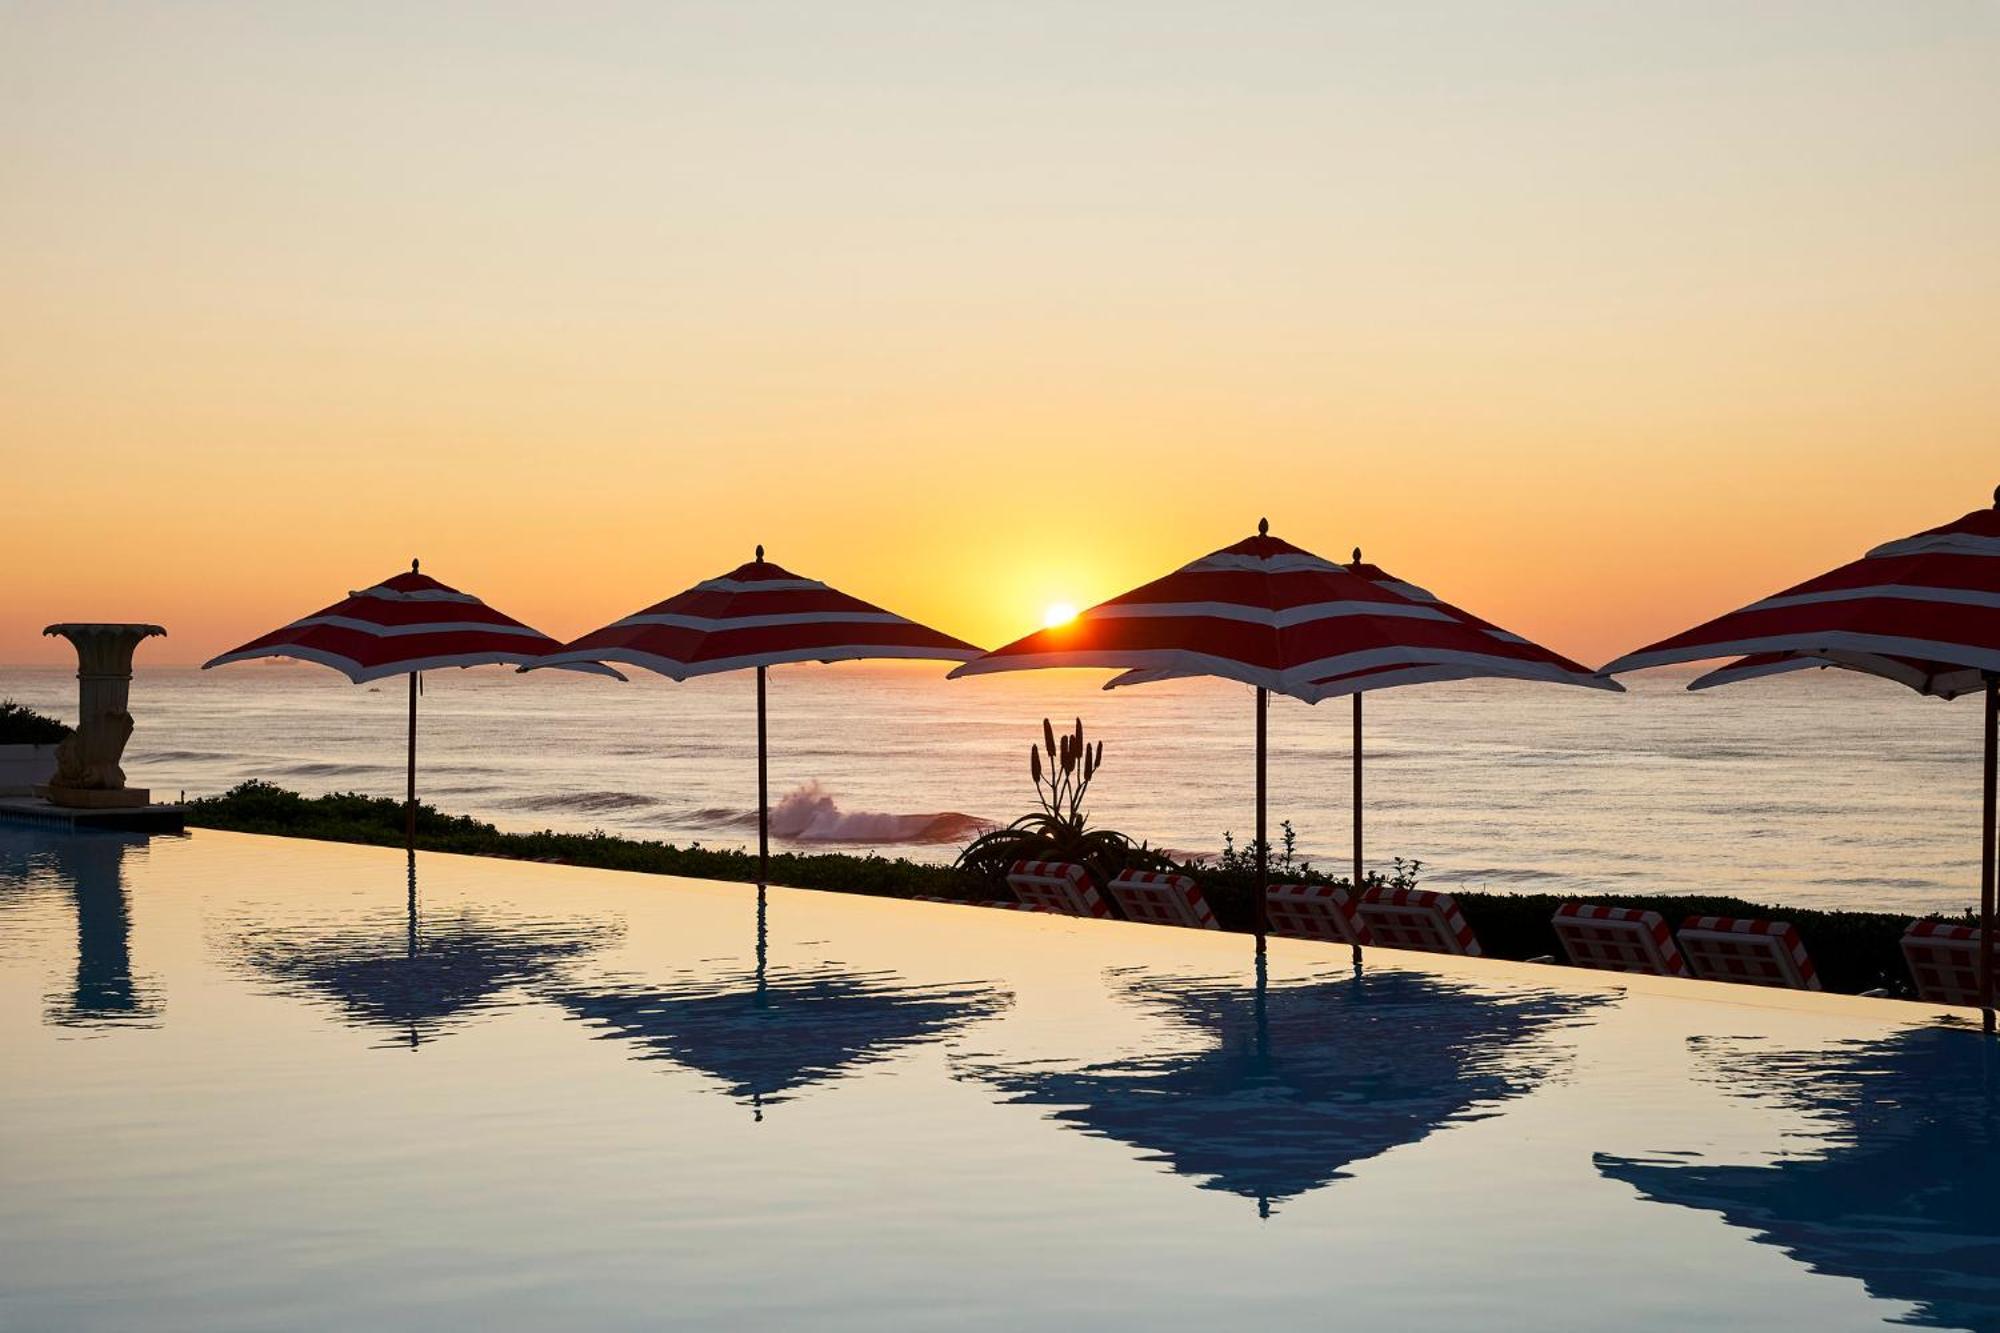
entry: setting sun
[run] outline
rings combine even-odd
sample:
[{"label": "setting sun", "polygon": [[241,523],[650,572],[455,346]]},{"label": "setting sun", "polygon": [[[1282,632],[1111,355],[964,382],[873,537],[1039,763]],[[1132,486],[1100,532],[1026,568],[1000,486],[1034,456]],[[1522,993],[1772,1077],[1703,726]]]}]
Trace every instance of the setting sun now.
[{"label": "setting sun", "polygon": [[1074,605],[1063,602],[1049,604],[1044,613],[1044,628],[1053,628],[1071,621],[1077,616],[1077,609]]}]

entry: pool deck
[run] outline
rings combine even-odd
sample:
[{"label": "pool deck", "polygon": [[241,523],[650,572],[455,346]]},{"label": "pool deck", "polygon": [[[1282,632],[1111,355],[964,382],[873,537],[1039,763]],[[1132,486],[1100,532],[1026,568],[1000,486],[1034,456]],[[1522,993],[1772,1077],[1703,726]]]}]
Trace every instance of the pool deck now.
[{"label": "pool deck", "polygon": [[0,796],[0,820],[66,830],[98,830],[135,833],[180,833],[186,831],[183,807],[177,804],[152,804],[140,807],[83,809],[58,806],[38,797]]}]

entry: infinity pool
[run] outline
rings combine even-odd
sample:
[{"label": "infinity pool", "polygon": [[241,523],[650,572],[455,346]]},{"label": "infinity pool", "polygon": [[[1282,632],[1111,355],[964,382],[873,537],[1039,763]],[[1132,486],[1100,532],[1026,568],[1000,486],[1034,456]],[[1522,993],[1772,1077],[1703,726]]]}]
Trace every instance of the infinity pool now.
[{"label": "infinity pool", "polygon": [[7,1330],[585,1328],[1686,1328],[2000,1328],[2000,1160],[1986,1043],[1914,1006],[1674,982],[1612,984],[1569,970],[1373,953],[1358,976],[1342,950],[1276,940],[1261,973],[1244,937],[451,857],[205,833],[150,841],[0,827],[0,1327]]}]

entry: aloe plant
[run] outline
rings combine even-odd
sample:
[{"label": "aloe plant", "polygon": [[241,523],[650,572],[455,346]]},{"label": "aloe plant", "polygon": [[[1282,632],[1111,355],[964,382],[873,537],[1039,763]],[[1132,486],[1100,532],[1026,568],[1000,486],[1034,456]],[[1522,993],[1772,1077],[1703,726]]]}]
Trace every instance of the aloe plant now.
[{"label": "aloe plant", "polygon": [[1083,864],[1101,884],[1126,869],[1167,869],[1171,863],[1167,857],[1115,830],[1090,828],[1084,802],[1091,783],[1103,769],[1104,742],[1090,743],[1080,718],[1068,732],[1057,734],[1048,718],[1043,720],[1041,745],[1030,745],[1029,772],[1040,808],[974,840],[960,854],[957,865],[999,882],[1017,860],[1051,860]]}]

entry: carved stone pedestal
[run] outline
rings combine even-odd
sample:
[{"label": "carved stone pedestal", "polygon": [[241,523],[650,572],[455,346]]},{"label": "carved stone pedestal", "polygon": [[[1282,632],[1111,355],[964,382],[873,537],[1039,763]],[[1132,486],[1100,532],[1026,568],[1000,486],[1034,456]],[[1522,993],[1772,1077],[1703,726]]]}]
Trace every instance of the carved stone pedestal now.
[{"label": "carved stone pedestal", "polygon": [[167,632],[158,625],[111,623],[65,623],[48,626],[43,633],[68,638],[78,652],[80,699],[77,731],[57,748],[55,776],[37,793],[53,805],[83,809],[121,809],[149,805],[148,790],[127,788],[120,761],[134,724],[128,709],[133,654],[139,642]]}]

